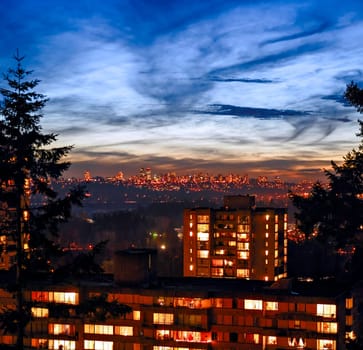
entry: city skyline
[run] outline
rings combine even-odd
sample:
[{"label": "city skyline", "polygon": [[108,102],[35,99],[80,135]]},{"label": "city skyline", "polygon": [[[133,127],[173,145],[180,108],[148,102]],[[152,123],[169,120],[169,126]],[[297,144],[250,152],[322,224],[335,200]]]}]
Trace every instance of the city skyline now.
[{"label": "city skyline", "polygon": [[42,80],[36,90],[50,97],[41,122],[44,130],[59,134],[57,145],[75,145],[68,159],[73,163],[68,174],[80,177],[86,169],[95,175],[106,176],[122,171],[127,176],[137,173],[140,167],[151,167],[157,174],[172,171],[182,174],[199,172],[248,174],[252,177],[263,175],[287,178],[322,178],[322,168],[330,168],[330,160],[340,162],[345,154],[358,144],[358,113],[343,101],[346,84],[353,80],[359,84],[363,83],[363,49],[359,44],[363,31],[363,4],[353,0],[342,3],[338,1],[224,1],[214,0],[206,2],[178,1],[78,1],[74,3],[63,1],[24,0],[16,2],[4,0],[3,5],[8,9],[1,14],[2,40],[0,44],[0,63],[2,72],[13,66],[12,56],[17,49],[25,56],[24,67],[34,71],[33,77]]}]

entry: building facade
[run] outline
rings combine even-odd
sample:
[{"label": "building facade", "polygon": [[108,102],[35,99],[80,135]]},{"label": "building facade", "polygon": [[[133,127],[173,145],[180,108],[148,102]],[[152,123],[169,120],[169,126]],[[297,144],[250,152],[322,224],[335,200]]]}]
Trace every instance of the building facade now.
[{"label": "building facade", "polygon": [[[35,286],[24,294],[26,299],[32,302],[32,312],[33,318],[27,328],[25,341],[27,348],[35,349],[68,350],[194,350],[208,349],[213,350],[239,350],[316,349],[345,350],[345,336],[351,334],[353,301],[350,293],[334,284],[330,285],[325,282],[319,285],[306,283],[291,284],[291,281],[285,280],[273,283],[269,282],[240,280],[179,278],[159,280],[157,285],[143,286],[118,286],[112,283],[108,284],[71,286]],[[117,300],[132,307],[132,311],[125,316],[98,320],[90,316],[82,318],[71,312],[67,315],[56,314],[56,305],[64,304],[75,307],[84,301],[107,292],[108,300]],[[10,335],[0,335],[0,344],[14,344],[15,338]],[[0,294],[2,304],[11,303],[11,296],[5,293]]]},{"label": "building facade", "polygon": [[185,277],[243,278],[254,280],[275,281],[281,278],[287,277],[287,213],[285,208],[256,208],[254,196],[225,196],[224,201],[224,207],[220,209],[205,208],[185,209],[183,227],[184,251],[183,255],[184,259],[183,269]]},{"label": "building facade", "polygon": [[29,242],[30,236],[29,231],[30,209],[30,179],[26,177],[23,187],[23,192],[19,198],[16,192],[17,190],[15,183],[13,179],[9,179],[5,181],[0,180],[0,223],[1,227],[0,238],[0,270],[8,270],[16,264],[16,250],[18,245],[22,247],[24,254],[29,253]]}]

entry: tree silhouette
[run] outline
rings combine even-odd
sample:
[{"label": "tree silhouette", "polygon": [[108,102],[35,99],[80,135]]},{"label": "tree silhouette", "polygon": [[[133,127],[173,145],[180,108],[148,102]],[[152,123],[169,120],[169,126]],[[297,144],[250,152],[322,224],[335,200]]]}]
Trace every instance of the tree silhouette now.
[{"label": "tree silhouette", "polygon": [[[33,73],[24,69],[22,63],[24,59],[18,52],[14,57],[16,65],[14,69],[9,69],[4,78],[7,88],[0,88],[2,98],[0,108],[0,210],[1,254],[13,255],[15,262],[12,267],[16,276],[7,288],[16,294],[16,310],[4,309],[0,310],[0,324],[3,329],[17,334],[16,349],[24,349],[25,328],[31,317],[30,306],[24,299],[24,291],[29,281],[39,277],[61,276],[55,272],[63,268],[57,265],[57,261],[65,252],[56,242],[59,224],[65,222],[70,218],[72,205],[81,205],[84,197],[84,187],[73,187],[66,196],[60,197],[52,187],[52,180],[60,178],[64,171],[70,167],[70,162],[63,160],[74,146],[52,147],[52,143],[57,140],[57,134],[43,132],[40,123],[42,111],[48,100],[43,94],[38,93],[34,90],[41,81],[28,78]],[[89,263],[95,254],[87,253]],[[99,272],[94,264],[92,270]],[[38,198],[33,202],[31,198]],[[63,270],[62,277],[66,277]]]},{"label": "tree silhouette", "polygon": [[359,120],[360,128],[360,132],[356,135],[362,138],[358,149],[354,149],[346,154],[343,158],[343,162],[340,166],[335,162],[331,160],[332,170],[325,170],[325,175],[328,181],[328,185],[325,185],[320,182],[315,183],[308,198],[296,195],[291,196],[294,204],[299,210],[296,214],[300,228],[305,234],[309,235],[316,234],[317,238],[330,243],[334,246],[339,248],[357,242],[357,234],[361,232],[361,226],[363,222],[363,203],[362,199],[363,187],[363,123]]},{"label": "tree silhouette", "polygon": [[[315,183],[309,196],[305,197],[290,193],[290,197],[298,210],[295,214],[299,229],[308,236],[313,236],[336,249],[350,247],[354,252],[349,268],[353,278],[363,278],[362,272],[359,266],[361,262],[363,243],[362,239],[363,217],[363,122],[358,119],[359,127],[359,131],[357,135],[360,139],[360,144],[345,155],[341,165],[331,160],[331,170],[325,170],[325,175],[328,181],[328,185],[324,185],[319,182]],[[363,93],[354,82],[347,86],[345,94],[347,101],[357,108],[358,112],[363,113]]]}]

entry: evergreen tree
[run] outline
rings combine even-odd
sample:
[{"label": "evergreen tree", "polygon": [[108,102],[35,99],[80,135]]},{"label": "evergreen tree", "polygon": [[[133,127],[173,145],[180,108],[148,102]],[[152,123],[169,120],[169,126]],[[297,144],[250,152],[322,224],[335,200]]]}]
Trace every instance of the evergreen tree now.
[{"label": "evergreen tree", "polygon": [[347,85],[346,90],[344,96],[347,101],[353,106],[356,107],[356,108],[359,113],[363,113],[363,89],[359,88],[357,84],[355,82],[351,82],[351,83]]},{"label": "evergreen tree", "polygon": [[[0,325],[4,330],[16,333],[17,337],[16,349],[24,349],[24,330],[31,317],[30,306],[24,299],[24,291],[29,280],[40,276],[44,277],[64,275],[64,267],[61,274],[54,273],[62,268],[56,265],[58,258],[64,253],[62,248],[55,243],[59,224],[67,221],[71,214],[72,205],[81,205],[85,190],[81,187],[74,187],[66,196],[61,198],[51,185],[52,180],[60,178],[64,171],[70,167],[70,163],[64,160],[74,146],[52,147],[52,143],[57,140],[57,134],[43,132],[40,123],[42,116],[42,111],[48,100],[43,94],[38,93],[34,90],[40,82],[36,79],[28,79],[32,72],[24,69],[22,63],[24,58],[17,53],[14,57],[16,64],[15,69],[9,69],[4,78],[7,88],[1,88],[0,93],[2,97],[0,108],[0,236],[5,237],[5,243],[1,244],[2,252],[15,257],[15,262],[14,266],[15,274],[14,282],[8,288],[16,294],[16,310],[0,309]],[[74,264],[74,271],[80,270],[78,266]],[[123,312],[129,311],[128,307],[122,308]],[[99,272],[92,264],[92,270]],[[72,275],[72,271],[68,270],[68,276]],[[30,198],[39,198],[34,202]],[[87,256],[94,258],[93,253]]]},{"label": "evergreen tree", "polygon": [[[38,208],[36,215],[43,218],[44,226],[51,223],[53,230],[56,223],[69,215],[71,202],[77,198],[69,197],[63,204],[63,211],[58,212],[55,222],[47,207],[59,207],[60,202],[56,199],[57,195],[50,187],[49,182],[50,178],[59,178],[63,172],[70,166],[69,162],[62,162],[61,159],[68,154],[72,147],[48,148],[55,141],[57,135],[43,133],[40,126],[41,112],[47,101],[45,96],[34,91],[40,80],[27,80],[31,72],[25,70],[22,66],[23,58],[17,53],[14,58],[16,62],[16,69],[9,69],[4,78],[8,86],[7,90],[3,87],[0,91],[3,98],[1,106],[0,135],[0,163],[1,199],[3,210],[3,216],[6,223],[5,230],[6,241],[15,242],[16,274],[15,287],[17,308],[12,317],[16,321],[17,335],[17,349],[23,349],[24,329],[30,316],[23,299],[23,290],[26,285],[27,272],[30,272],[29,263],[34,241],[39,241],[39,235],[44,235],[41,230],[32,230],[30,196],[34,194],[42,196],[48,200],[47,204]],[[33,247],[39,251],[42,251],[41,247]],[[11,253],[7,247],[7,254]]]},{"label": "evergreen tree", "polygon": [[[330,245],[333,249],[346,248],[350,247],[355,251],[349,266],[353,278],[363,278],[362,272],[359,266],[361,262],[363,243],[362,239],[363,217],[363,122],[358,120],[360,129],[357,135],[360,139],[360,143],[358,147],[353,149],[344,156],[342,164],[340,165],[333,161],[331,161],[332,170],[325,170],[325,175],[327,179],[327,185],[317,182],[315,183],[311,192],[307,198],[291,193],[289,193],[295,207],[299,210],[295,213],[299,229],[308,236],[314,236],[325,243]],[[363,93],[356,84],[352,83],[347,86],[345,94],[345,98],[362,113],[363,111]]]}]

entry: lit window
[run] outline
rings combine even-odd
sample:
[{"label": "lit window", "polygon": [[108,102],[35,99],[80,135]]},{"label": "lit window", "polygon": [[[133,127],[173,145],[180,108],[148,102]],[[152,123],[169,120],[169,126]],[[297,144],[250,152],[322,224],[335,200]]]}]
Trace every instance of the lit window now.
[{"label": "lit window", "polygon": [[221,259],[212,259],[212,266],[217,266],[215,267],[222,266],[223,266],[223,260]]},{"label": "lit window", "polygon": [[174,323],[174,315],[169,313],[154,313],[153,316],[153,323],[156,324],[165,324],[170,325]]},{"label": "lit window", "polygon": [[317,304],[317,316],[327,317],[331,317],[334,318],[336,314],[336,305],[332,304]]},{"label": "lit window", "polygon": [[111,325],[93,324],[85,324],[84,327],[84,331],[85,333],[94,334],[103,334],[112,335],[113,333],[113,326]]},{"label": "lit window", "polygon": [[353,307],[353,298],[347,298],[346,301],[346,309],[352,309]]},{"label": "lit window", "polygon": [[29,212],[25,210],[23,212],[23,217],[24,221],[29,221]]},{"label": "lit window", "polygon": [[[175,330],[174,335],[176,341],[199,342],[209,342],[211,338],[210,333],[204,332],[183,331],[176,331]],[[181,348],[173,348],[176,349],[183,349]]]},{"label": "lit window", "polygon": [[209,224],[197,224],[197,230],[198,232],[207,233],[209,232]]},{"label": "lit window", "polygon": [[249,269],[237,269],[236,273],[237,275],[237,277],[242,278],[249,278]]},{"label": "lit window", "polygon": [[113,342],[107,341],[89,340],[84,340],[84,349],[87,350],[112,350],[113,348]]},{"label": "lit window", "polygon": [[228,267],[230,267],[234,265],[233,260],[229,260],[225,259],[224,261],[224,265]]},{"label": "lit window", "polygon": [[78,304],[78,293],[72,292],[54,292],[54,302],[59,303],[71,304],[73,305]]},{"label": "lit window", "polygon": [[133,310],[133,320],[140,320],[140,311],[138,310]]},{"label": "lit window", "polygon": [[247,251],[238,251],[237,254],[237,258],[240,259],[247,260],[249,257],[249,252]]},{"label": "lit window", "polygon": [[290,347],[299,348],[297,349],[304,348],[305,348],[305,343],[303,339],[301,338],[297,338],[293,337],[295,338],[289,338],[288,340],[288,344]]},{"label": "lit window", "polygon": [[209,215],[198,215],[197,218],[198,223],[209,223]]},{"label": "lit window", "polygon": [[31,310],[32,316],[35,317],[49,317],[49,310],[46,308],[36,307],[32,307]]},{"label": "lit window", "polygon": [[272,311],[277,311],[278,309],[278,302],[270,301],[266,301],[265,304],[265,310]]},{"label": "lit window", "polygon": [[78,304],[78,293],[72,292],[63,292],[41,291],[32,291],[31,296],[32,301],[43,302],[49,302],[62,303],[76,305]]},{"label": "lit window", "polygon": [[332,350],[336,350],[336,342],[334,340],[322,339],[318,339],[317,342],[317,349],[320,350],[325,350],[327,349]]},{"label": "lit window", "polygon": [[66,324],[60,324],[56,323],[54,324],[48,324],[48,332],[49,334],[60,335],[70,335],[68,336],[74,335],[75,331],[75,327],[74,325]]},{"label": "lit window", "polygon": [[237,235],[237,239],[240,240],[247,240],[248,238],[248,237],[247,233],[238,233]]},{"label": "lit window", "polygon": [[169,340],[171,336],[171,331],[169,330],[157,330],[156,333],[156,339],[161,340]]},{"label": "lit window", "polygon": [[198,258],[208,258],[209,256],[209,251],[207,250],[198,250],[197,253]]},{"label": "lit window", "polygon": [[48,349],[55,350],[62,349],[71,350],[75,350],[76,348],[76,342],[72,340],[53,339],[49,339],[48,342]]},{"label": "lit window", "polygon": [[207,232],[198,232],[197,235],[197,240],[200,241],[208,241],[209,239],[209,233]]},{"label": "lit window", "polygon": [[244,301],[244,308],[248,310],[262,310],[262,300],[246,299]]},{"label": "lit window", "polygon": [[194,232],[190,231],[190,237],[193,237],[193,233]]},{"label": "lit window", "polygon": [[354,331],[349,331],[351,332],[346,332],[345,335],[345,339],[348,340],[354,340],[356,339],[356,335],[355,335]]},{"label": "lit window", "polygon": [[189,265],[189,270],[192,271],[194,270],[194,266],[193,265]]},{"label": "lit window", "polygon": [[265,256],[268,256],[269,252],[268,250],[265,250]]},{"label": "lit window", "polygon": [[323,333],[336,334],[337,332],[337,323],[335,322],[318,322],[318,331],[319,333]]},{"label": "lit window", "polygon": [[246,224],[242,225],[238,225],[239,231],[239,232],[243,232],[247,233],[250,232],[250,225]]},{"label": "lit window", "polygon": [[265,234],[265,238],[268,239],[269,237],[269,233],[267,231]]},{"label": "lit window", "polygon": [[43,349],[47,349],[48,347],[48,340],[43,338],[32,338],[31,341],[31,346],[32,348]]},{"label": "lit window", "polygon": [[223,268],[211,268],[211,275],[214,276],[220,277],[223,276]]},{"label": "lit window", "polygon": [[258,344],[259,342],[259,334],[253,333],[246,333],[245,336],[245,340],[247,343],[251,343]]},{"label": "lit window", "polygon": [[277,337],[275,336],[268,336],[267,339],[267,344],[270,345],[276,345],[277,343]]},{"label": "lit window", "polygon": [[346,326],[352,326],[353,322],[353,320],[352,315],[346,315]]},{"label": "lit window", "polygon": [[249,242],[238,242],[237,245],[237,249],[240,250],[249,250]]},{"label": "lit window", "polygon": [[265,218],[267,222],[269,219],[269,215],[266,215]]},{"label": "lit window", "polygon": [[133,327],[129,326],[115,326],[115,333],[116,335],[129,336],[133,336]]},{"label": "lit window", "polygon": [[43,302],[48,302],[53,300],[49,300],[49,292],[45,291],[32,291],[31,294],[31,299],[32,301]]}]

